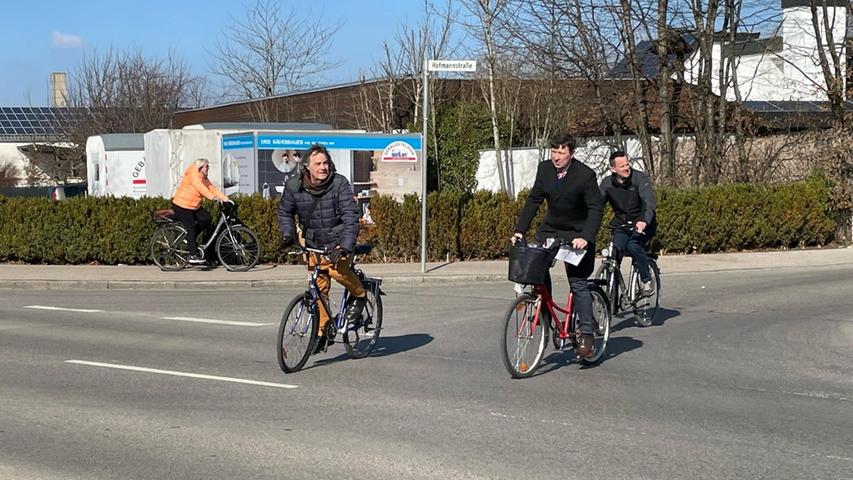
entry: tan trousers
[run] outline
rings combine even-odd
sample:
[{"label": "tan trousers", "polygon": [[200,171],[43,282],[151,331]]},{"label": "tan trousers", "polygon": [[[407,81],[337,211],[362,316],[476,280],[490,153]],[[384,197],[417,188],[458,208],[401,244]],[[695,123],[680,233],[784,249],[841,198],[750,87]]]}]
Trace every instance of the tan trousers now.
[{"label": "tan trousers", "polygon": [[[328,305],[329,301],[329,292],[331,285],[330,277],[346,288],[354,297],[364,297],[366,293],[360,280],[350,267],[348,258],[343,258],[334,266],[326,257],[321,257],[320,266],[320,271],[317,278],[317,285],[324,300]],[[330,318],[330,314],[322,305],[318,305],[319,317],[319,327],[318,336],[322,335]],[[309,253],[307,263],[308,270],[312,271],[317,262],[317,256]]]}]

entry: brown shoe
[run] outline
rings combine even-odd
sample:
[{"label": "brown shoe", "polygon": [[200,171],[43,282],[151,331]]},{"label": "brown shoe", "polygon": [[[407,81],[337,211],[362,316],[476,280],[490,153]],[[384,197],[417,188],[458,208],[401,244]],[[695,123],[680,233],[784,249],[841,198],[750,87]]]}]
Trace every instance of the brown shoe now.
[{"label": "brown shoe", "polygon": [[594,336],[590,334],[581,334],[578,346],[575,352],[577,358],[588,358],[594,355]]}]

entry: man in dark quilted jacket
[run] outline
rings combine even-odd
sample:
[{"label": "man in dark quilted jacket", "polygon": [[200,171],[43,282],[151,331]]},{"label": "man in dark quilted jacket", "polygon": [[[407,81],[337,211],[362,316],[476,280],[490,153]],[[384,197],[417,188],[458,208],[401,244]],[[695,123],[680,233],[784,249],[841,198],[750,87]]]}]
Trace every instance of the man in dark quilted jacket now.
[{"label": "man in dark quilted jacket", "polygon": [[[352,297],[345,314],[348,323],[356,323],[361,317],[366,299],[366,293],[360,280],[350,267],[349,257],[352,255],[359,227],[359,217],[356,207],[352,187],[344,176],[336,173],[334,165],[326,148],[321,145],[313,145],[302,158],[301,172],[286,182],[277,213],[284,246],[292,245],[297,237],[294,215],[298,216],[299,223],[306,246],[319,249],[326,248],[331,254],[320,259],[320,273],[317,280],[318,286],[327,304],[330,285],[330,276],[347,289]],[[324,334],[331,315],[322,305],[318,305],[320,319],[316,352],[323,350],[333,341]],[[317,260],[315,255],[308,255],[308,269],[313,270]]]}]

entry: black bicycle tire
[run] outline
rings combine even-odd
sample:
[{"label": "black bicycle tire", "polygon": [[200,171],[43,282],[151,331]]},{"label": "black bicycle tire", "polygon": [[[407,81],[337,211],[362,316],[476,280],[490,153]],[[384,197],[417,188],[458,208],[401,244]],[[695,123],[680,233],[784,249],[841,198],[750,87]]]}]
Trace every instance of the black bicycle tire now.
[{"label": "black bicycle tire", "polygon": [[227,230],[223,230],[217,239],[215,248],[218,260],[227,270],[237,272],[247,271],[256,265],[260,259],[261,251],[259,239],[253,231],[244,225],[236,225],[231,227],[232,232],[244,232],[250,236],[257,247],[257,251],[254,257],[248,265],[232,266],[223,258],[222,249],[222,244],[229,234]]},{"label": "black bicycle tire", "polygon": [[[654,278],[655,282],[654,303],[654,307],[648,323],[641,322],[639,319],[635,309],[635,324],[640,327],[645,328],[654,324],[654,320],[660,307],[660,274],[658,265],[651,257],[649,260],[649,267]],[[639,275],[636,276],[639,280]]]},{"label": "black bicycle tire", "polygon": [[536,297],[530,294],[526,294],[518,297],[510,306],[505,314],[501,336],[501,350],[502,360],[507,371],[512,378],[520,379],[532,377],[541,365],[544,356],[545,346],[549,337],[549,326],[547,322],[539,322],[538,326],[543,329],[539,350],[534,362],[523,373],[513,366],[507,348],[507,334],[509,323],[513,320],[513,316],[519,304],[525,302],[536,302]]},{"label": "black bicycle tire", "polygon": [[[158,242],[158,236],[163,232],[167,230],[176,230],[181,231],[185,235],[187,234],[186,229],[181,225],[174,222],[169,222],[158,227],[152,235],[149,247],[149,251],[153,262],[163,271],[179,271],[185,268],[188,264],[189,251],[187,257],[177,257],[181,259],[176,266],[165,265],[158,260],[158,257],[155,253],[155,248]],[[174,247],[169,249],[174,252]]]},{"label": "black bicycle tire", "polygon": [[[599,331],[595,332],[596,352],[595,356],[591,358],[580,358],[580,362],[585,365],[593,365],[599,363],[604,356],[609,339],[610,333],[610,329],[612,325],[612,314],[608,302],[608,298],[603,289],[596,285],[590,284],[590,294],[594,297],[599,296],[605,311],[605,318],[603,319],[605,323],[605,330],[603,334],[600,334],[601,327],[602,319],[596,319]],[[600,335],[604,337],[601,345],[598,344]],[[577,331],[577,323],[574,330]],[[573,321],[578,322],[578,320],[573,319]]]},{"label": "black bicycle tire", "polygon": [[[348,331],[343,335],[343,339],[347,353],[352,359],[359,359],[368,356],[375,348],[380,337],[382,327],[383,315],[383,308],[381,296],[377,288],[375,292],[368,288],[367,292],[368,296],[373,296],[374,300],[372,326],[373,324],[372,338],[367,347],[364,351],[356,351],[351,341],[350,336],[352,334],[358,335],[359,330],[363,330],[361,326],[354,332]],[[369,308],[366,304],[365,308]],[[368,297],[368,304],[370,300]]]},{"label": "black bicycle tire", "polygon": [[311,318],[311,324],[308,335],[308,345],[298,362],[292,366],[286,365],[284,360],[286,354],[283,343],[288,324],[288,319],[292,310],[301,302],[305,302],[305,308],[308,309],[307,303],[310,299],[308,293],[303,293],[294,297],[286,308],[279,324],[277,335],[277,346],[276,351],[279,368],[285,373],[293,373],[302,369],[310,356],[312,355],[316,346],[317,338],[316,334],[319,324],[319,319],[316,313],[312,315],[309,309],[307,313]]}]

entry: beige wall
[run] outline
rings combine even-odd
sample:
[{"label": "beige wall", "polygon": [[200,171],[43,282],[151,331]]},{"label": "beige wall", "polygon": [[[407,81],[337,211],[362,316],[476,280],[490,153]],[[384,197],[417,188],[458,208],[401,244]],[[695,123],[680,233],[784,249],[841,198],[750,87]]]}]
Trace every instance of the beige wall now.
[{"label": "beige wall", "polygon": [[371,181],[375,184],[371,187],[376,190],[378,194],[385,195],[390,195],[401,202],[405,194],[420,194],[421,188],[421,172],[420,157],[418,162],[387,162],[381,160],[382,151],[375,151],[373,157],[374,170],[371,171]]}]

